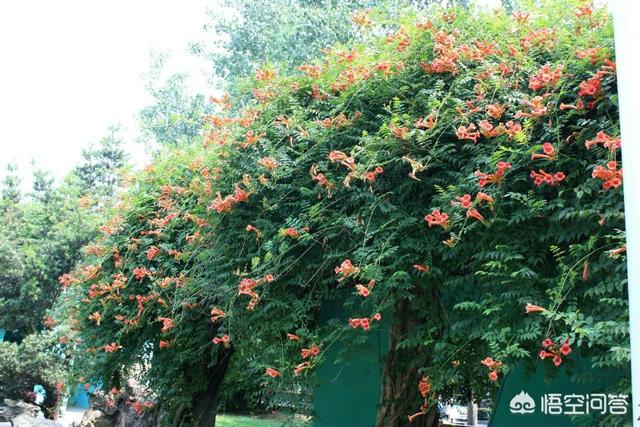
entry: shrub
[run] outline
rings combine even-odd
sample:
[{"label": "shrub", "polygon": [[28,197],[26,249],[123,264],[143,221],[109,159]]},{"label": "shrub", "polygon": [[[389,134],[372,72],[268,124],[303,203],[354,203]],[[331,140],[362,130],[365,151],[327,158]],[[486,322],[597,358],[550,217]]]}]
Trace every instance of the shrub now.
[{"label": "shrub", "polygon": [[65,382],[67,378],[71,353],[66,345],[66,336],[48,331],[29,335],[23,339],[21,343],[0,342],[0,385],[3,389],[6,398],[29,401],[33,402],[33,391],[35,385],[40,385],[44,388],[46,395],[42,406],[46,415],[50,417],[56,417],[65,391]]}]

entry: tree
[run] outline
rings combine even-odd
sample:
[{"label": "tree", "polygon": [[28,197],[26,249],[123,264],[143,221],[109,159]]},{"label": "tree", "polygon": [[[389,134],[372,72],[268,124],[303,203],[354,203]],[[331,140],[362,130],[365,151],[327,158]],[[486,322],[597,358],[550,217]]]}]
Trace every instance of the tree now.
[{"label": "tree", "polygon": [[15,175],[15,167],[9,166],[10,174],[4,179],[0,232],[0,269],[4,272],[0,288],[0,324],[2,328],[15,332],[16,337],[22,338],[43,328],[43,317],[52,307],[60,289],[59,277],[72,269],[81,257],[83,247],[95,238],[99,219],[115,200],[116,190],[120,184],[121,171],[126,161],[126,156],[121,146],[123,142],[116,135],[117,129],[113,127],[97,148],[91,148],[83,152],[83,162],[57,186],[47,172],[39,170],[34,171],[33,190],[25,199],[20,198],[18,187],[19,180]]},{"label": "tree", "polygon": [[[271,0],[262,2],[244,1],[214,1],[209,14],[209,22],[204,26],[210,36],[208,40],[193,42],[190,47],[192,53],[210,60],[213,70],[209,80],[234,95],[235,102],[225,108],[238,111],[250,97],[242,95],[242,81],[253,74],[257,68],[266,63],[275,64],[278,69],[287,72],[304,62],[320,55],[322,49],[347,41],[362,34],[353,28],[350,15],[367,7],[380,6],[379,13],[392,15],[408,5],[425,8],[429,1],[402,2],[398,1],[360,0],[353,2],[341,2],[333,0]],[[152,58],[151,68],[147,76],[147,89],[154,99],[153,103],[142,109],[139,115],[142,131],[142,140],[157,147],[189,145],[198,141],[204,125],[203,116],[212,112],[212,106],[202,94],[190,94],[185,84],[187,74],[177,73],[164,77],[167,55],[157,54]]]},{"label": "tree", "polygon": [[6,167],[6,175],[2,183],[2,201],[14,204],[20,202],[20,180],[17,174],[17,167],[14,163],[9,163]]},{"label": "tree", "polygon": [[[394,30],[377,41],[335,47],[290,75],[265,66],[257,70],[245,95],[254,99],[234,117],[209,115],[202,145],[163,151],[129,191],[126,206],[104,225],[96,254],[74,273],[71,288],[83,302],[68,316],[80,326],[81,350],[91,356],[79,370],[108,387],[122,374],[137,368],[173,419],[207,425],[215,416],[215,404],[226,370],[236,367],[274,393],[295,386],[312,387],[314,368],[329,348],[339,345],[345,355],[368,343],[368,330],[389,326],[391,348],[386,356],[377,426],[402,426],[410,413],[417,424],[434,425],[437,397],[450,398],[463,391],[467,401],[487,394],[515,362],[572,364],[572,350],[592,357],[593,365],[628,373],[629,363],[623,220],[612,27],[606,12],[573,3],[551,1],[515,14],[434,8],[426,17],[411,12],[396,18]],[[341,309],[330,321],[321,323],[318,312],[335,304]],[[357,22],[375,27],[374,13],[364,14]]]},{"label": "tree", "polygon": [[[1,268],[0,273],[0,324],[2,328],[11,331],[14,322],[12,318],[18,309],[18,305],[22,302],[18,297],[20,293],[20,287],[23,282],[25,274],[24,267],[24,261],[20,255],[19,250],[11,239],[7,239],[4,227],[0,227],[2,233],[0,239],[0,264]],[[10,316],[5,317],[6,312]]]},{"label": "tree", "polygon": [[94,237],[99,213],[79,207],[79,193],[77,187],[68,183],[57,188],[51,187],[51,182],[44,173],[37,172],[34,182],[34,191],[32,198],[15,205],[5,214],[4,218],[19,218],[10,224],[0,227],[2,234],[2,251],[4,255],[0,257],[0,268],[6,273],[0,291],[0,325],[10,331],[17,331],[19,336],[23,337],[42,328],[45,312],[52,307],[60,286],[58,280],[61,275],[72,268],[80,257],[82,248]]},{"label": "tree", "polygon": [[113,126],[108,129],[107,135],[100,140],[97,147],[90,146],[82,151],[82,160],[80,164],[74,168],[74,172],[82,182],[82,193],[85,195],[92,195],[96,199],[113,200],[116,190],[120,185],[122,172],[127,163],[127,155],[123,147],[123,141],[120,135],[120,128],[117,126]]},{"label": "tree", "polygon": [[33,191],[31,197],[38,202],[47,205],[51,202],[53,195],[53,178],[51,178],[48,172],[40,170],[35,170],[33,177]]},{"label": "tree", "polygon": [[321,55],[322,50],[357,39],[362,39],[362,33],[352,25],[353,17],[364,10],[374,8],[379,16],[393,16],[406,7],[426,8],[431,1],[360,0],[347,2],[332,0],[271,0],[260,2],[246,0],[238,1],[222,0],[209,10],[209,19],[204,29],[211,33],[211,41],[192,43],[192,51],[209,59],[213,66],[216,78],[223,80],[228,90],[237,93],[238,81],[254,74],[257,69],[266,64],[271,64],[283,72],[290,72],[300,65]]},{"label": "tree", "polygon": [[29,400],[35,385],[39,385],[44,388],[46,396],[42,405],[45,415],[49,418],[55,418],[58,414],[64,392],[64,384],[69,366],[71,351],[65,343],[67,338],[64,334],[47,331],[29,335],[20,343],[0,342],[0,386],[2,386],[7,398],[22,400]]},{"label": "tree", "polygon": [[185,83],[186,74],[176,73],[164,78],[166,55],[155,55],[152,61],[151,69],[147,76],[147,91],[154,98],[154,102],[140,111],[139,116],[142,133],[142,137],[145,142],[151,142],[160,147],[166,146],[173,147],[181,145],[188,145],[199,138],[203,123],[203,115],[208,111],[204,96],[200,94],[192,95],[188,93]]}]

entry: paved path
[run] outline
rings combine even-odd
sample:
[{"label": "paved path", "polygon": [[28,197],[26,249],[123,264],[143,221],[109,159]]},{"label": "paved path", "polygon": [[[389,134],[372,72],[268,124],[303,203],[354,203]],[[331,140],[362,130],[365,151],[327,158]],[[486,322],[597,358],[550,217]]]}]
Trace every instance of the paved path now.
[{"label": "paved path", "polygon": [[78,408],[67,408],[63,416],[56,421],[61,424],[65,427],[70,427],[73,422],[80,422],[86,409]]}]

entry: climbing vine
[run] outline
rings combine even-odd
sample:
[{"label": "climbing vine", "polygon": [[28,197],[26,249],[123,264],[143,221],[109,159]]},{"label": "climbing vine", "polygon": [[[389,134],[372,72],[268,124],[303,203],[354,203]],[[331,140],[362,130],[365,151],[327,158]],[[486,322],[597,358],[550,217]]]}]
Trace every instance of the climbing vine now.
[{"label": "climbing vine", "polygon": [[352,17],[367,43],[333,47],[289,76],[268,63],[240,86],[254,101],[240,110],[232,108],[232,98],[211,99],[219,113],[206,117],[207,129],[198,146],[164,152],[133,181],[115,216],[105,225],[89,259],[62,282],[74,302],[66,310],[78,333],[78,366],[90,380],[117,388],[120,376],[134,368],[158,394],[158,401],[172,416],[204,419],[198,408],[202,393],[236,371],[271,398],[297,384],[310,388],[315,368],[329,348],[339,347],[345,356],[367,342],[371,329],[390,329],[378,426],[429,418],[436,396],[449,397],[463,389],[479,397],[516,362],[571,364],[576,352],[592,357],[593,366],[628,370],[629,355],[623,202],[612,26],[607,12],[580,1],[542,1],[514,13],[457,8],[391,16],[373,10]]}]

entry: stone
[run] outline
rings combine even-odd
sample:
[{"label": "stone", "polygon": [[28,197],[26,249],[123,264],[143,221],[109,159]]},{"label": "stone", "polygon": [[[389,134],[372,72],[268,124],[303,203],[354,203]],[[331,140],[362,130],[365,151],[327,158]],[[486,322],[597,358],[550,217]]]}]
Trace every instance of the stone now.
[{"label": "stone", "polygon": [[13,400],[9,399],[5,399],[4,408],[4,417],[10,420],[12,420],[21,415],[25,415],[31,418],[44,418],[40,407],[34,404],[21,401]]},{"label": "stone", "polygon": [[136,402],[147,402],[149,399],[148,392],[136,382],[130,379],[122,388],[122,392],[115,396],[106,393],[102,390],[98,390],[90,394],[90,409],[86,411],[80,424],[75,424],[71,427],[154,427],[159,425],[160,415],[157,408],[147,409],[139,413],[135,410],[136,406]]},{"label": "stone", "polygon": [[9,399],[5,399],[2,417],[10,422],[13,427],[62,427],[62,425],[54,421],[45,418],[39,406],[34,404],[22,401],[18,401]]},{"label": "stone", "polygon": [[39,420],[37,424],[35,425],[38,427],[63,427],[60,423],[44,418],[46,419]]},{"label": "stone", "polygon": [[84,414],[80,424],[74,424],[74,427],[114,427],[115,425],[113,418],[104,412],[98,409],[90,408]]},{"label": "stone", "polygon": [[56,422],[45,418],[39,406],[19,400],[5,399],[2,417],[10,422],[13,427],[62,427],[62,424]]}]

